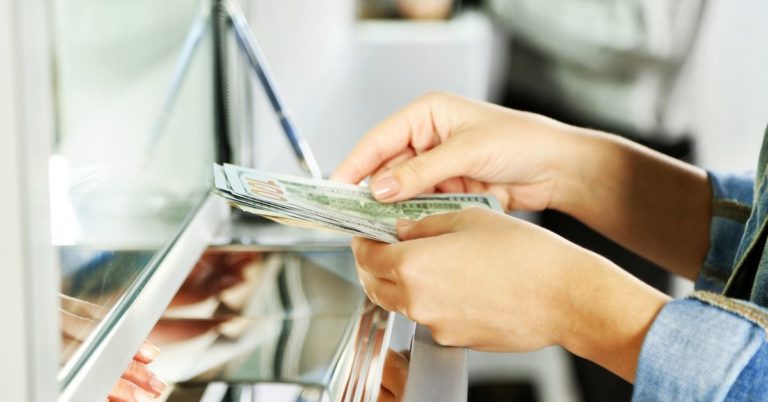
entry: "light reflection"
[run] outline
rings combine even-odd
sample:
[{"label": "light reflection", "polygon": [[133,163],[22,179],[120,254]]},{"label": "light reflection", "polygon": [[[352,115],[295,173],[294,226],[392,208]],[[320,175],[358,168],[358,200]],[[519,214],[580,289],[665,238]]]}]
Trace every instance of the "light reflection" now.
[{"label": "light reflection", "polygon": [[[163,352],[153,368],[157,374],[175,384],[181,396],[206,384],[226,383],[231,395],[247,396],[273,389],[273,384],[291,384],[304,401],[334,401],[346,393],[367,402],[401,400],[407,374],[407,352],[387,352],[386,333],[391,315],[367,301],[359,285],[338,274],[342,269],[354,270],[354,262],[347,248],[307,255],[289,252],[253,252],[246,249],[226,250],[214,248],[208,251],[192,272],[153,331],[149,340],[159,346]],[[321,266],[332,262],[340,265],[333,267]],[[379,376],[384,377],[381,390]]]},{"label": "light reflection", "polygon": [[376,402],[401,402],[404,398],[405,388],[409,372],[410,358],[410,351],[397,351],[392,349],[388,349],[385,359],[382,374],[379,396]]},{"label": "light reflection", "polygon": [[62,155],[52,155],[49,160],[51,220],[52,244],[55,246],[64,246],[76,244],[81,237],[82,231],[76,215],[74,207],[69,196],[71,179],[70,170],[70,165],[68,159]]},{"label": "light reflection", "polygon": [[60,322],[62,330],[61,334],[62,344],[62,353],[60,359],[60,364],[64,364],[74,353],[96,327],[106,314],[107,310],[99,305],[64,295],[60,293]]}]

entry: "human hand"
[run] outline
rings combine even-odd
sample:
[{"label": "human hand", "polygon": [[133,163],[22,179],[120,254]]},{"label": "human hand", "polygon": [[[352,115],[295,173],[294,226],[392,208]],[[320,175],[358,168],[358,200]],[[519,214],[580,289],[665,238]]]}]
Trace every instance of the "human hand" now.
[{"label": "human hand", "polygon": [[558,344],[631,380],[644,336],[655,316],[667,300],[665,296],[632,277],[605,259],[530,223],[483,209],[470,209],[461,212],[431,216],[417,222],[399,221],[398,233],[403,242],[389,245],[357,237],[352,244],[360,279],[370,300],[388,310],[397,311],[430,329],[435,340],[442,345],[463,346],[486,351],[527,351]]},{"label": "human hand", "polygon": [[398,233],[403,242],[391,245],[360,238],[354,239],[352,246],[358,266],[358,274],[370,299],[388,310],[397,311],[428,327],[437,342],[445,345],[464,346],[490,351],[520,351],[531,350],[557,343],[562,337],[558,322],[565,293],[562,278],[574,261],[585,257],[586,252],[551,233],[526,222],[489,211],[474,208],[458,213],[443,214],[425,218],[420,221],[398,221]]},{"label": "human hand", "polygon": [[572,154],[578,147],[569,145],[577,135],[570,135],[573,128],[543,116],[513,110],[448,94],[438,93],[423,96],[382,122],[367,134],[335,172],[331,179],[351,183],[356,183],[371,175],[371,187],[376,198],[385,202],[400,201],[426,192],[493,193],[506,209],[539,210],[552,206],[563,171],[562,162],[573,160]]},{"label": "human hand", "polygon": [[108,397],[107,401],[112,402],[149,402],[159,396],[167,386],[166,383],[159,379],[147,366],[157,357],[159,350],[152,344],[145,342],[140,348],[118,382],[113,388]]},{"label": "human hand", "polygon": [[[167,385],[153,373],[147,366],[156,358],[159,352],[158,348],[148,342],[144,342],[122,375],[109,394],[107,401],[114,402],[140,402],[151,401],[161,394]],[[62,329],[62,364],[70,358],[99,323],[107,312],[103,307],[87,301],[60,294],[60,321]]]},{"label": "human hand", "polygon": [[445,19],[450,16],[453,6],[453,0],[397,0],[396,3],[398,9],[403,16],[410,19],[425,20]]}]

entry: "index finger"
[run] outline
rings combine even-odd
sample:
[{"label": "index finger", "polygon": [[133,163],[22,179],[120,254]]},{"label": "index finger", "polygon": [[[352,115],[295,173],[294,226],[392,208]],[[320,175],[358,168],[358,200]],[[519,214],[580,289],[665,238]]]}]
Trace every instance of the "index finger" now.
[{"label": "index finger", "polygon": [[331,177],[332,180],[356,184],[373,173],[381,166],[391,159],[401,154],[410,147],[412,143],[420,143],[426,146],[434,146],[435,135],[430,102],[423,97],[403,108],[377,125],[364,136],[347,157],[337,168]]},{"label": "index finger", "polygon": [[159,348],[147,341],[144,342],[134,356],[134,360],[138,361],[145,364],[148,364],[155,360],[159,354]]}]

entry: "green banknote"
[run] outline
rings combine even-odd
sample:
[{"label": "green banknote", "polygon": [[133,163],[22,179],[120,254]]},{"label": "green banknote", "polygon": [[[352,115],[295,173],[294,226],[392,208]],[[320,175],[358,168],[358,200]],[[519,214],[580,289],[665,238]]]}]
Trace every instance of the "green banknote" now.
[{"label": "green banknote", "polygon": [[283,222],[305,221],[326,228],[331,227],[358,235],[367,235],[378,240],[390,242],[397,242],[395,222],[404,218],[417,220],[430,215],[457,211],[472,207],[486,208],[502,212],[497,200],[492,195],[460,194],[437,194],[417,197],[406,201],[384,204],[375,200],[369,188],[322,180],[307,179],[264,172],[233,165],[215,166],[214,171],[215,185],[220,193],[234,202],[243,204],[251,212],[287,218]]}]

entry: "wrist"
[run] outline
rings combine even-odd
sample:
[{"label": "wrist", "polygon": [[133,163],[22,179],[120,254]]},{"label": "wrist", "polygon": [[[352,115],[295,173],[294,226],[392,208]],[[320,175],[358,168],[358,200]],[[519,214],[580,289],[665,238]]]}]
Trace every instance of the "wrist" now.
[{"label": "wrist", "polygon": [[569,270],[563,283],[567,284],[564,294],[562,321],[559,344],[571,352],[598,364],[628,381],[633,382],[642,344],[651,325],[665,304],[669,301],[669,297],[645,284],[627,273],[606,259],[584,250],[583,256],[576,259],[579,266]]},{"label": "wrist", "polygon": [[572,126],[568,126],[560,134],[559,141],[562,152],[556,156],[558,160],[554,165],[555,186],[549,208],[568,214],[571,214],[592,198],[591,193],[594,189],[607,163],[605,159],[611,157],[613,150],[610,148],[616,146],[610,135],[592,130]]}]

